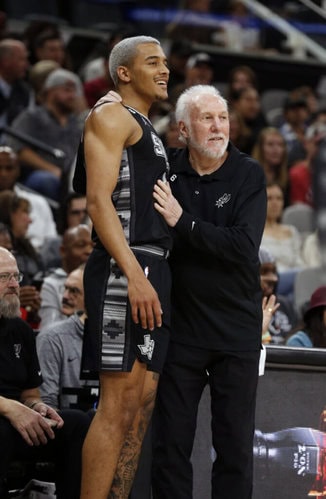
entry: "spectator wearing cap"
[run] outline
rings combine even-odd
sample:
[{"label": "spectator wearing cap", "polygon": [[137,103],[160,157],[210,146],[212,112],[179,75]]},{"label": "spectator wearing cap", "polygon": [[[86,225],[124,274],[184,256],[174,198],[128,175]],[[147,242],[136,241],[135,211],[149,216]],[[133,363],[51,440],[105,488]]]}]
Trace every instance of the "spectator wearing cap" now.
[{"label": "spectator wearing cap", "polygon": [[326,286],[321,286],[315,290],[312,294],[306,310],[303,315],[303,322],[297,329],[293,331],[286,342],[286,346],[305,348],[326,348]]},{"label": "spectator wearing cap", "polygon": [[184,78],[183,82],[178,84],[173,87],[170,87],[169,97],[169,101],[174,109],[176,101],[181,93],[186,89],[194,85],[200,84],[207,85],[214,85],[214,60],[209,54],[202,52],[196,53],[189,56],[185,65],[184,72]]},{"label": "spectator wearing cap", "polygon": [[207,85],[213,84],[214,74],[214,63],[212,58],[209,54],[201,52],[190,56],[186,64],[185,71],[185,83],[187,87],[194,85],[200,84]]},{"label": "spectator wearing cap", "polygon": [[[75,107],[79,79],[73,72],[60,68],[54,70],[47,76],[43,88],[43,96],[41,104],[37,107],[25,109],[15,120],[12,125],[13,129],[24,134],[31,139],[36,139],[45,145],[47,149],[36,147],[32,144],[9,136],[7,142],[16,152],[22,168],[21,182],[28,187],[54,200],[59,201],[62,194],[62,178],[67,178],[74,161],[81,134],[82,124],[74,111]],[[64,154],[55,154],[60,149]]]},{"label": "spectator wearing cap", "polygon": [[283,104],[283,115],[284,123],[280,126],[280,130],[287,144],[288,152],[288,166],[290,167],[297,161],[305,158],[304,139],[310,115],[308,106],[306,100],[303,98],[296,98],[288,97]]}]

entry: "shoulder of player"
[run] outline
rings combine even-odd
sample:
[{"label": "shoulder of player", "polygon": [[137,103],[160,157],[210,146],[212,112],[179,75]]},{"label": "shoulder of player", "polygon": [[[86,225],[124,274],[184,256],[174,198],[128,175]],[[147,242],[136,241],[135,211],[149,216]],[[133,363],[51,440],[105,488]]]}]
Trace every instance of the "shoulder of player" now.
[{"label": "shoulder of player", "polygon": [[86,120],[86,129],[94,129],[107,130],[111,129],[116,131],[120,129],[125,131],[130,130],[134,128],[136,123],[132,117],[129,111],[119,102],[107,102],[102,105],[93,109],[89,115]]}]

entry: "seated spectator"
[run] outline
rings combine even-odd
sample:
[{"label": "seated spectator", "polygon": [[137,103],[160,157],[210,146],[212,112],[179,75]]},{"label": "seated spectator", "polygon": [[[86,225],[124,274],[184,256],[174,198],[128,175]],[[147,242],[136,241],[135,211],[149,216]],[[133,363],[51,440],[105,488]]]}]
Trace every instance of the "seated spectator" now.
[{"label": "seated spectator", "polygon": [[290,201],[291,204],[298,203],[308,204],[310,206],[314,206],[312,187],[313,168],[314,160],[318,151],[320,142],[326,135],[326,124],[321,121],[316,117],[315,121],[306,129],[304,138],[302,143],[305,153],[303,158],[292,165],[289,171],[289,179]]},{"label": "seated spectator", "polygon": [[[21,41],[14,39],[7,38],[0,41],[0,126],[7,126],[11,125],[13,121],[22,111],[28,107],[31,93],[28,85],[25,80],[26,73],[29,65],[28,58],[28,53],[25,44]],[[3,143],[3,135],[1,134],[1,143]]]},{"label": "seated spectator", "polygon": [[90,220],[87,213],[86,204],[86,196],[73,192],[69,192],[60,206],[57,217],[57,228],[59,234],[55,237],[47,238],[42,247],[40,252],[45,268],[48,269],[61,266],[61,261],[60,248],[62,241],[62,236],[67,229],[75,227],[78,225],[83,224],[90,225]]},{"label": "seated spectator", "polygon": [[194,53],[188,57],[184,70],[184,78],[182,82],[178,84],[173,86],[170,93],[170,97],[169,101],[173,107],[177,96],[179,96],[182,91],[189,87],[193,85],[202,84],[214,84],[214,61],[212,57],[208,54],[204,52],[197,52],[199,53]]},{"label": "seated spectator", "polygon": [[175,114],[172,110],[167,116],[165,122],[163,123],[163,118],[160,122],[161,126],[163,124],[163,127],[160,129],[156,124],[156,130],[160,137],[165,147],[170,148],[178,148],[185,147],[185,144],[179,140],[180,133],[179,132],[179,128],[176,121]]},{"label": "seated spectator", "polygon": [[65,67],[69,66],[67,55],[63,38],[59,30],[54,26],[49,26],[40,30],[40,32],[32,38],[30,45],[31,54],[33,57],[33,62],[36,63],[40,61],[49,60],[56,62],[61,67]]},{"label": "seated spectator", "polygon": [[56,69],[60,68],[59,64],[53,60],[42,60],[35,63],[30,69],[28,75],[28,80],[30,84],[33,94],[33,101],[30,105],[41,105],[43,100],[43,87],[46,79],[51,72]]},{"label": "seated spectator", "polygon": [[246,87],[241,89],[233,94],[232,108],[236,110],[242,118],[245,124],[250,131],[250,135],[244,148],[243,152],[251,154],[254,145],[261,130],[267,126],[267,122],[262,112],[260,96],[256,88],[252,87]]},{"label": "seated spectator", "polygon": [[[85,314],[83,280],[84,266],[81,266],[69,274],[65,282],[65,289],[62,301],[63,309],[67,318],[43,329],[37,337],[37,351],[44,380],[40,388],[42,400],[52,407],[57,408],[67,408],[76,406],[77,399],[76,395],[70,395],[63,392],[63,388],[74,388],[78,389],[91,382],[80,380],[81,360],[84,325],[86,316]],[[92,381],[91,386],[97,385]]]},{"label": "seated spectator", "polygon": [[8,189],[14,191],[19,197],[23,197],[29,201],[31,210],[30,211],[31,222],[27,231],[27,236],[37,251],[40,249],[47,238],[57,236],[57,231],[53,215],[50,206],[45,197],[35,192],[28,190],[21,184],[17,182],[20,175],[20,167],[17,156],[11,148],[7,146],[0,146],[0,192]]},{"label": "seated spectator", "polygon": [[43,99],[41,105],[24,110],[15,120],[12,125],[13,129],[28,135],[53,149],[63,151],[64,157],[58,157],[51,153],[38,149],[25,143],[18,139],[8,138],[7,142],[16,152],[22,168],[21,181],[28,187],[52,199],[58,201],[62,195],[62,191],[65,187],[62,183],[68,176],[75,159],[76,152],[80,139],[82,126],[75,112],[75,104],[77,93],[78,78],[74,73],[60,68],[52,71],[45,81],[43,89]]},{"label": "seated spectator", "polygon": [[[20,285],[20,294],[19,294],[21,309],[21,315],[22,319],[29,323],[30,326],[36,331],[38,331],[39,323],[40,319],[38,313],[41,303],[39,288],[36,284],[36,279],[34,279],[32,285]],[[6,249],[11,252],[13,252],[13,247],[11,235],[8,227],[0,221],[0,246]]]},{"label": "seated spectator", "polygon": [[272,182],[267,184],[267,210],[266,221],[261,244],[265,248],[274,256],[279,275],[279,284],[278,293],[285,295],[292,295],[293,291],[294,278],[298,270],[304,268],[304,264],[301,254],[301,246],[302,244],[301,237],[295,226],[284,224],[281,221],[284,205],[284,194],[280,186],[276,183]]},{"label": "seated spectator", "polygon": [[20,318],[19,287],[19,270],[14,256],[4,248],[0,248],[0,352],[0,438],[2,449],[0,460],[0,498],[7,497],[6,477],[10,464],[15,460],[39,460],[54,461],[56,470],[56,498],[61,499],[79,499],[80,493],[81,459],[82,445],[90,423],[89,415],[79,410],[66,410],[59,413],[44,403],[40,396],[39,385],[43,382],[35,346],[35,335],[28,325]]},{"label": "seated spectator", "polygon": [[283,345],[289,333],[297,323],[297,316],[292,301],[286,297],[279,294],[277,290],[279,278],[274,258],[268,250],[261,246],[259,251],[260,269],[260,277],[263,296],[267,299],[273,295],[274,295],[279,306],[274,312],[268,326],[263,334],[262,344]]},{"label": "seated spectator", "polygon": [[260,131],[258,135],[252,151],[252,157],[260,163],[264,170],[267,182],[275,182],[279,184],[286,196],[285,201],[285,206],[287,203],[288,175],[288,169],[287,146],[284,138],[277,128],[271,127],[265,127]]},{"label": "seated spectator", "polygon": [[308,121],[310,117],[308,106],[304,99],[295,99],[287,98],[283,106],[283,118],[284,122],[279,129],[287,144],[288,154],[288,166],[289,168],[297,161],[305,157],[305,152],[303,144]]},{"label": "seated spectator", "polygon": [[251,130],[246,126],[244,121],[241,115],[234,109],[230,108],[229,111],[230,135],[230,140],[241,152],[246,148],[251,136]]},{"label": "seated spectator", "polygon": [[31,222],[30,213],[30,206],[27,199],[19,197],[13,191],[5,190],[0,193],[0,221],[8,226],[11,235],[12,247],[19,265],[21,271],[24,275],[23,281],[23,285],[28,285],[32,284],[35,275],[39,272],[43,270],[43,264],[37,252],[27,237],[27,231],[28,227]]},{"label": "seated spectator", "polygon": [[308,85],[302,85],[294,88],[290,93],[289,97],[294,100],[301,99],[305,100],[307,104],[307,107],[309,111],[310,118],[308,122],[309,125],[313,119],[314,120],[319,111],[319,99],[317,93],[314,88]]},{"label": "seated spectator", "polygon": [[226,97],[231,107],[233,102],[233,96],[238,94],[238,92],[244,88],[252,87],[258,89],[258,80],[256,74],[250,66],[244,65],[239,65],[234,67],[229,71],[228,76],[227,88]]},{"label": "seated spectator", "polygon": [[89,225],[90,221],[88,216],[86,204],[86,196],[72,191],[68,193],[62,204],[61,209],[58,215],[58,232],[62,235],[69,228],[75,227],[81,224],[85,224]]},{"label": "seated spectator", "polygon": [[26,320],[33,329],[37,331],[40,323],[39,311],[41,303],[40,293],[35,281],[37,274],[43,272],[43,263],[39,255],[27,237],[27,229],[30,222],[30,208],[29,201],[16,195],[13,191],[7,190],[0,192],[0,221],[4,223],[8,227],[11,241],[11,250],[15,255],[17,261],[23,276],[22,283],[22,293],[21,302],[23,306],[22,313],[22,318]]},{"label": "seated spectator", "polygon": [[303,322],[289,337],[286,343],[286,346],[312,348],[312,347],[319,348],[326,348],[326,286],[321,286],[315,290],[311,296],[307,309],[303,315]]},{"label": "seated spectator", "polygon": [[41,290],[41,306],[40,310],[41,324],[42,329],[55,321],[64,319],[65,315],[62,312],[62,305],[63,287],[68,274],[74,270],[80,265],[86,262],[93,248],[93,243],[91,239],[91,229],[86,225],[79,225],[65,231],[60,248],[60,252],[62,261],[61,266],[52,270],[44,279]]}]

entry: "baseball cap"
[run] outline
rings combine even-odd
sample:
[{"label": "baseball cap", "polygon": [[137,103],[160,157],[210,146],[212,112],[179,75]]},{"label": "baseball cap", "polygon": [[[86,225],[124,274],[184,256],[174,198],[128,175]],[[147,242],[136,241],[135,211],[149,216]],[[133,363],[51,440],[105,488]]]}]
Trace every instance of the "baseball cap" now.
[{"label": "baseball cap", "polygon": [[48,90],[58,86],[62,86],[69,82],[70,83],[74,83],[78,88],[78,76],[72,72],[63,68],[59,68],[52,71],[48,76],[45,81],[43,88],[44,90]]},{"label": "baseball cap", "polygon": [[210,65],[213,69],[214,65],[213,60],[211,56],[206,53],[202,52],[193,55],[189,57],[189,58],[186,65],[187,68],[191,69],[198,66],[202,64]]},{"label": "baseball cap", "polygon": [[315,290],[311,296],[310,301],[310,302],[307,309],[304,314],[304,319],[306,319],[308,315],[309,315],[311,311],[319,307],[326,307],[326,286],[321,286]]}]

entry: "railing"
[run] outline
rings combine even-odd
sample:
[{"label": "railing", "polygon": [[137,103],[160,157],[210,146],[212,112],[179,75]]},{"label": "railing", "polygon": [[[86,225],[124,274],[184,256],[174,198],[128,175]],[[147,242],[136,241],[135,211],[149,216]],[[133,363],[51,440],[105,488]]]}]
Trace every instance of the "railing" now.
[{"label": "railing", "polygon": [[[294,57],[301,58],[306,57],[306,52],[309,51],[321,62],[326,62],[326,50],[317,43],[311,39],[301,31],[293,26],[288,22],[283,19],[277,14],[261,3],[254,0],[241,0],[244,5],[252,12],[261,19],[267,22],[288,37],[287,45],[292,51]],[[306,0],[300,0],[302,4],[313,3]],[[323,13],[323,14],[325,18],[325,13]]]}]

